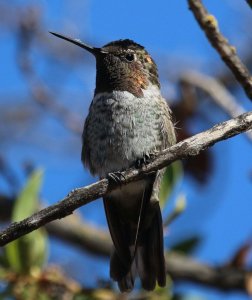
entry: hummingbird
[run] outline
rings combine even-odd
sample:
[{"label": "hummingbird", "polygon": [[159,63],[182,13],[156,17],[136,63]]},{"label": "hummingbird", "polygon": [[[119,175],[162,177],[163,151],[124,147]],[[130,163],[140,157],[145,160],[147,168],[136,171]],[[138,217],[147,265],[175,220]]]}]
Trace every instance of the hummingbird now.
[{"label": "hummingbird", "polygon": [[[176,136],[170,108],[161,94],[157,67],[153,59],[143,46],[129,39],[124,39],[113,41],[100,48],[90,46],[79,40],[54,32],[50,32],[55,36],[70,42],[93,54],[96,60],[96,85],[94,94],[84,126],[82,137],[83,143],[81,157],[84,166],[88,168],[92,175],[116,180],[120,177],[121,171],[134,166],[140,167],[154,155],[158,152],[176,143]],[[166,286],[166,271],[164,253],[162,217],[159,202],[159,192],[162,179],[165,169],[147,175],[144,179],[124,185],[120,185],[104,196],[103,200],[107,221],[114,247],[110,260],[110,277],[117,282],[121,292],[130,292],[134,287],[135,277],[139,277],[143,288],[149,291],[153,290],[157,284],[161,287]]]}]

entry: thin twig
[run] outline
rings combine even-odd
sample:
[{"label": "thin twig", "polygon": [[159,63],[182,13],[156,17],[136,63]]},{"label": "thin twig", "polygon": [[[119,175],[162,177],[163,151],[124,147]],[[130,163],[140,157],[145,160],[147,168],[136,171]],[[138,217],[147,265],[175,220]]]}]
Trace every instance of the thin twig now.
[{"label": "thin twig", "polygon": [[[228,114],[228,116],[234,118],[241,114],[245,113],[245,109],[240,105],[238,104],[236,100],[230,92],[218,81],[214,78],[205,74],[200,73],[195,71],[188,71],[181,75],[181,81],[191,85],[202,90],[209,95],[214,102],[220,107],[222,108],[224,112]],[[252,139],[252,133],[250,130],[245,133],[251,143]]]},{"label": "thin twig", "polygon": [[239,83],[240,83],[248,97],[252,100],[252,78],[247,68],[240,59],[236,52],[235,47],[229,44],[228,40],[221,34],[219,30],[217,21],[213,15],[209,14],[205,7],[203,5],[201,0],[188,0],[189,6],[193,13],[200,26],[205,33],[209,41],[212,45],[217,51],[222,59],[230,69]]},{"label": "thin twig", "polygon": [[[121,184],[124,184],[141,179],[148,174],[163,168],[176,160],[183,159],[187,157],[198,155],[203,150],[204,150],[218,142],[232,137],[248,130],[252,129],[252,112],[248,112],[238,117],[219,124],[204,132],[200,133],[182,141],[159,153],[153,161],[139,169],[132,168],[122,173],[123,174]],[[103,179],[88,186],[79,188],[74,190],[65,198],[59,202],[42,210],[19,222],[12,223],[11,225],[0,233],[0,246],[3,246],[12,241],[54,220],[59,219],[71,214],[76,209],[96,199],[105,195],[113,189],[118,188],[118,184],[109,185],[108,179]]]}]

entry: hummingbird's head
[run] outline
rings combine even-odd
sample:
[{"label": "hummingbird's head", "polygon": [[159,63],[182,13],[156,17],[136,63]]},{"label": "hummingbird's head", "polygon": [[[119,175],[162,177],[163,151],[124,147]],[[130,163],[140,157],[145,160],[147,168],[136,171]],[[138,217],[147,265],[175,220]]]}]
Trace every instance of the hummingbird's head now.
[{"label": "hummingbird's head", "polygon": [[133,94],[137,97],[143,96],[143,90],[147,89],[149,85],[155,85],[159,88],[160,86],[156,64],[146,50],[140,45],[129,39],[113,41],[100,48],[91,47],[83,43],[79,40],[70,38],[56,33],[50,32],[58,37],[62,38],[79,46],[93,54],[96,58],[97,73],[96,76],[96,85],[95,94],[102,92],[110,92],[116,90],[123,91],[127,91]]}]

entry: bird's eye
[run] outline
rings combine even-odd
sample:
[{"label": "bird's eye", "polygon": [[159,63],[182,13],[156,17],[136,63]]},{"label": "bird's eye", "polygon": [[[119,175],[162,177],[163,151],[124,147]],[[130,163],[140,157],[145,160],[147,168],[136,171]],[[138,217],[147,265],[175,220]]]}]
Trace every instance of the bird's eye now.
[{"label": "bird's eye", "polygon": [[135,60],[135,56],[134,53],[128,53],[125,55],[125,59],[130,62],[134,61]]}]

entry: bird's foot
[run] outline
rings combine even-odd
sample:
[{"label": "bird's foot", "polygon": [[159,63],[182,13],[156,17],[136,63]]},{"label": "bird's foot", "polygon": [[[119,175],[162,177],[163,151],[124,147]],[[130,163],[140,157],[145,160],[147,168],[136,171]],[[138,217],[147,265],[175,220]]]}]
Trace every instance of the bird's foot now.
[{"label": "bird's foot", "polygon": [[136,168],[139,169],[151,162],[155,157],[157,155],[154,153],[148,153],[150,154],[146,154],[141,158],[137,159],[135,165]]},{"label": "bird's foot", "polygon": [[107,178],[109,181],[109,183],[116,184],[122,184],[122,180],[125,180],[125,177],[122,172],[118,171],[114,172],[108,173]]}]

